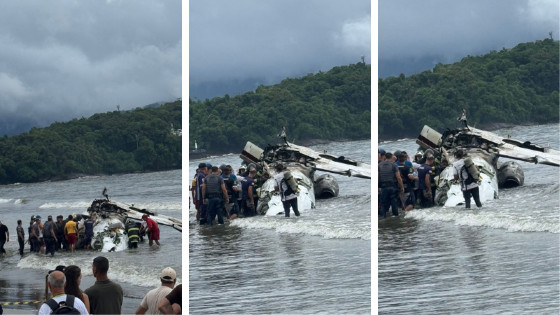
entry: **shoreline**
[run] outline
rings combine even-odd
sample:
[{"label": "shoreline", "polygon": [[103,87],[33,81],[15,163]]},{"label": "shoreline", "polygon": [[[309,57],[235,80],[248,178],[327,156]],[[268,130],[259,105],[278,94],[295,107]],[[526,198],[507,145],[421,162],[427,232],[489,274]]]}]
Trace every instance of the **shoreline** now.
[{"label": "shoreline", "polygon": [[[367,139],[338,139],[334,140],[320,139],[308,139],[300,141],[296,144],[307,147],[317,145],[330,143],[341,142],[356,141],[369,140]],[[193,153],[189,152],[189,159],[191,160],[200,159],[219,156],[234,154],[241,154],[241,150],[240,152],[215,152]],[[369,139],[371,142],[371,137]]]},{"label": "shoreline", "polygon": [[[551,123],[522,123],[518,124],[510,123],[494,123],[482,124],[478,126],[474,125],[469,125],[469,126],[480,129],[488,131],[494,131],[500,129],[516,127],[529,126],[536,126],[541,125],[556,124],[553,122]],[[389,141],[395,141],[405,139],[415,139],[421,131],[420,129],[419,133],[413,136],[396,137],[380,138],[378,139],[378,143],[381,143]]]}]

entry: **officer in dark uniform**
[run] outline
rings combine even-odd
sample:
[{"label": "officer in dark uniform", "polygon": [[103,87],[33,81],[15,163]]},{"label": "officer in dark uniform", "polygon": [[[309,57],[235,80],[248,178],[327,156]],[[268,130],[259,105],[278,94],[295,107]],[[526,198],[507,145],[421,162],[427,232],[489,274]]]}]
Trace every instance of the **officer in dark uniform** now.
[{"label": "officer in dark uniform", "polygon": [[379,216],[385,217],[389,207],[391,207],[393,216],[398,216],[398,199],[399,187],[401,193],[404,193],[404,186],[398,167],[392,161],[393,153],[387,152],[385,156],[385,161],[378,164],[379,191],[380,190],[382,206],[379,212]]},{"label": "officer in dark uniform", "polygon": [[216,214],[218,217],[218,224],[224,224],[223,215],[224,199],[226,204],[230,203],[228,195],[223,178],[219,174],[219,168],[216,166],[212,166],[212,173],[206,176],[204,182],[202,186],[202,194],[204,197],[204,204],[208,204],[208,211],[207,224],[211,226]]}]

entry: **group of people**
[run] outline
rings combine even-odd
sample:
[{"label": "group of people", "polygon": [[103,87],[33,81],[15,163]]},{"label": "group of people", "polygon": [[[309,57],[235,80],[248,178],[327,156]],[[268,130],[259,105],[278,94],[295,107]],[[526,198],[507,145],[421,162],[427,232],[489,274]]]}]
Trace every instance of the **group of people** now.
[{"label": "group of people", "polygon": [[[38,312],[39,315],[44,315],[54,313],[62,313],[63,309],[69,313],[90,314],[121,314],[124,295],[122,287],[108,278],[109,261],[106,257],[98,256],[92,262],[92,272],[96,280],[94,284],[83,292],[79,287],[82,279],[81,269],[77,266],[59,266],[54,270],[49,271],[46,279],[46,283],[52,297],[42,304]],[[176,282],[176,273],[172,268],[168,267],[162,270],[160,278],[162,286],[147,292],[135,314],[181,314],[182,298],[182,285],[175,286]]]},{"label": "group of people", "polygon": [[[30,243],[30,252],[39,253],[54,256],[55,252],[61,249],[67,250],[72,252],[76,249],[76,245],[78,241],[78,233],[83,229],[84,239],[81,246],[84,248],[89,248],[93,234],[94,219],[90,218],[86,219],[82,227],[78,228],[78,222],[80,218],[74,217],[70,214],[64,221],[62,215],[58,215],[55,222],[50,214],[47,218],[47,221],[43,223],[40,215],[32,215],[27,231],[27,240],[25,230],[22,224],[22,220],[17,220],[16,234],[19,245],[19,254],[24,256],[24,248],[26,243]],[[0,254],[5,254],[4,244],[9,241],[9,232],[8,227],[0,222]]]},{"label": "group of people", "polygon": [[[84,219],[83,223],[79,223],[82,219],[81,215],[74,216],[70,214],[65,220],[62,215],[58,215],[55,222],[50,214],[47,219],[43,224],[41,215],[33,215],[26,232],[22,224],[22,220],[17,220],[16,234],[19,245],[19,254],[23,257],[26,242],[29,244],[31,253],[39,253],[54,256],[55,252],[62,250],[73,252],[77,249],[91,249],[91,245],[94,234],[93,230],[97,220],[95,212],[92,216]],[[159,246],[160,234],[158,224],[147,215],[142,215],[142,224],[132,222],[126,226],[128,236],[129,248],[137,248],[138,242],[142,242],[144,234],[148,236],[150,247],[154,243]],[[0,221],[0,255],[7,253],[4,248],[5,243],[9,242],[9,230],[7,226]]]},{"label": "group of people", "polygon": [[378,152],[378,168],[379,188],[378,215],[385,218],[390,206],[393,216],[398,216],[398,208],[408,211],[418,207],[430,207],[434,205],[434,201],[436,186],[434,178],[440,173],[441,168],[433,151],[428,149],[426,152],[417,152],[412,159],[407,152],[398,150],[393,153],[387,152],[383,149],[379,147]]},{"label": "group of people", "polygon": [[[440,162],[434,151],[429,149],[424,152],[419,151],[411,158],[406,151],[387,152],[382,148],[378,148],[378,172],[379,184],[378,215],[385,218],[390,207],[393,216],[398,216],[398,208],[408,211],[418,207],[432,207],[435,203],[435,196],[437,185],[435,179],[447,165],[446,159]],[[472,179],[465,167],[465,153],[460,148],[453,153],[456,161],[453,165],[454,179],[460,183],[464,198],[466,208],[470,208],[470,198],[472,195],[477,206],[481,207],[478,188],[478,178]]]},{"label": "group of people", "polygon": [[[197,211],[196,218],[201,224],[212,225],[217,216],[217,224],[224,224],[224,218],[232,220],[242,216],[249,217],[257,214],[259,198],[256,191],[272,176],[267,172],[258,171],[257,165],[252,163],[247,166],[241,165],[236,175],[231,165],[213,166],[209,163],[200,163],[193,178],[191,188],[192,198]],[[289,185],[282,181],[285,170],[284,166],[280,163],[276,165],[275,188],[280,193],[284,208],[286,217],[290,217],[290,207],[296,216],[300,215],[297,205],[297,191],[292,190]]]}]

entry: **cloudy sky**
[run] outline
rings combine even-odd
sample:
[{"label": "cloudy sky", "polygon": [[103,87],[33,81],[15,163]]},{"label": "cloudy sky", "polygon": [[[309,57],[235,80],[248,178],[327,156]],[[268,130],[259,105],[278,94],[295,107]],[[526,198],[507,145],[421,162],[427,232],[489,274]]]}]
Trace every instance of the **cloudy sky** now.
[{"label": "cloudy sky", "polygon": [[88,0],[36,1],[5,0],[0,5],[0,135],[22,127],[27,124],[46,125],[54,121],[66,121],[73,118],[88,117],[94,113],[116,110],[118,104],[122,111],[156,102],[174,100],[181,97],[181,54],[182,50],[181,29],[181,0]]},{"label": "cloudy sky", "polygon": [[370,0],[227,0],[190,1],[189,11],[189,76],[190,96],[202,99],[208,97],[239,94],[254,89],[260,84],[268,85],[277,83],[288,77],[294,78],[321,71],[329,70],[335,66],[358,63],[363,55],[367,64],[371,62],[371,5]]},{"label": "cloudy sky", "polygon": [[457,1],[441,0],[427,0],[423,1],[411,0],[380,0],[378,8],[379,77],[385,77],[389,75],[410,74],[433,68],[438,62],[447,63],[455,62],[468,55],[476,56],[504,48],[511,48],[520,43],[548,38],[551,30],[555,41],[560,37],[559,22],[559,0],[462,0]]}]

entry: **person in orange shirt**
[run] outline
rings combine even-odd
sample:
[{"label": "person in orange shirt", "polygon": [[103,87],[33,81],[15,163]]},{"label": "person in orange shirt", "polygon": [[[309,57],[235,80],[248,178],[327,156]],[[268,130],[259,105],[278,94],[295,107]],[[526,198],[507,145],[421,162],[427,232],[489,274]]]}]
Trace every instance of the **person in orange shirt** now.
[{"label": "person in orange shirt", "polygon": [[73,216],[69,214],[68,221],[65,226],[64,230],[65,236],[69,246],[69,249],[73,252],[75,248],[75,244],[77,243],[77,233],[76,222],[73,221]]}]

